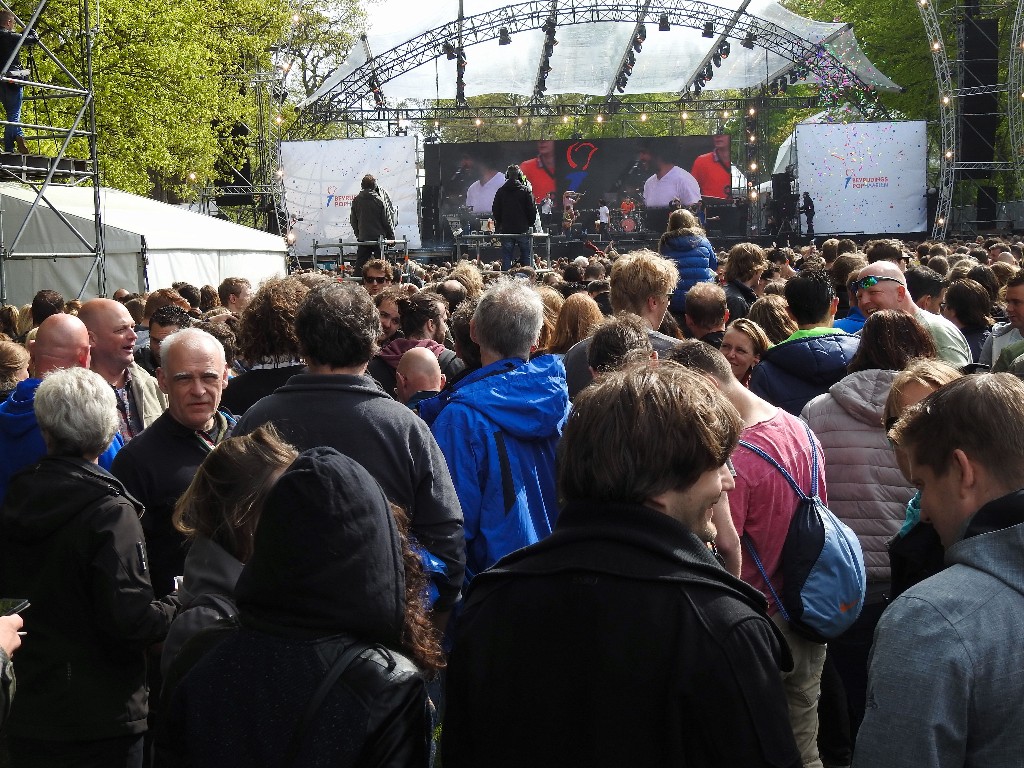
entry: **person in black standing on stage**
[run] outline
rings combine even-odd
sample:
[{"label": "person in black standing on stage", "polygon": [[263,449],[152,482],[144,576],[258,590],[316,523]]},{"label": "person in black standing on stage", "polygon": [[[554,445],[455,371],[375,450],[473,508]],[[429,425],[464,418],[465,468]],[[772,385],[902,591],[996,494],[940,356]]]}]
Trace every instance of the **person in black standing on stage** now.
[{"label": "person in black standing on stage", "polygon": [[814,204],[808,192],[803,192],[802,203],[798,210],[805,215],[807,223],[806,230],[806,234],[813,238],[814,234],[813,220],[815,212]]},{"label": "person in black standing on stage", "polygon": [[512,267],[512,256],[517,243],[524,266],[533,266],[531,233],[537,214],[536,206],[532,193],[526,184],[525,179],[517,165],[509,165],[506,172],[506,182],[496,191],[492,207],[496,233],[515,237],[501,237],[502,251],[502,270],[507,272]]},{"label": "person in black standing on stage", "polygon": [[[394,228],[397,222],[397,209],[386,192],[378,186],[375,177],[366,173],[361,182],[361,191],[353,200],[351,206],[350,223],[357,241],[374,241],[381,237],[387,240],[395,239]],[[355,274],[360,274],[365,263],[372,258],[382,258],[380,245],[360,245],[357,249],[357,256],[354,270]]]},{"label": "person in black standing on stage", "polygon": [[[9,125],[4,126],[4,152],[11,153],[15,151],[15,145],[21,154],[29,154],[20,125],[20,114],[22,103],[23,87],[19,84],[5,81],[0,83],[0,97]],[[29,72],[22,67],[18,54],[21,35],[14,31],[16,16],[8,10],[2,10],[0,14],[0,62],[6,62],[14,54],[4,75],[8,77],[25,78]],[[33,45],[39,42],[34,31],[29,31],[25,38],[25,45]]]}]

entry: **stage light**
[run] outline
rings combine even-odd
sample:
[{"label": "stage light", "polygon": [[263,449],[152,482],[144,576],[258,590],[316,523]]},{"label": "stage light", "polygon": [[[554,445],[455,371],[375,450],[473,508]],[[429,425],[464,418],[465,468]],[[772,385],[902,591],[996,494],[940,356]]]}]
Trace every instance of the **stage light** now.
[{"label": "stage light", "polygon": [[953,158],[954,154],[952,150],[947,150],[945,153],[945,157],[947,160],[951,160]]},{"label": "stage light", "polygon": [[640,121],[645,123],[648,119],[648,115],[645,113],[641,113],[640,117]]},{"label": "stage light", "polygon": [[943,217],[939,217],[936,222],[939,227],[940,225],[940,227],[945,225],[945,220]]},{"label": "stage light", "polygon": [[439,128],[439,121],[437,121],[435,120],[433,125],[435,129],[435,130]]},{"label": "stage light", "polygon": [[932,49],[937,52],[941,50],[942,49],[942,45],[940,41],[934,41],[932,45]]},{"label": "stage light", "polygon": [[687,112],[685,111],[681,113],[681,118],[683,121],[687,120],[689,116]]},{"label": "stage light", "polygon": [[296,236],[295,233],[290,231],[287,235],[286,239],[289,244],[294,244],[296,240]]},{"label": "stage light", "polygon": [[291,18],[292,22],[296,24],[300,22],[301,18],[299,13],[294,13]]},{"label": "stage light", "polygon": [[634,66],[636,62],[636,58],[634,52],[630,49],[627,53],[626,63],[631,67]]},{"label": "stage light", "polygon": [[275,116],[275,123],[279,125],[283,124],[284,120],[282,115],[279,114]]},{"label": "stage light", "polygon": [[599,114],[595,118],[597,123],[603,123],[604,119],[603,115]]},{"label": "stage light", "polygon": [[503,27],[499,29],[499,37],[498,44],[502,46],[511,44],[511,38],[507,27]]},{"label": "stage light", "polygon": [[756,161],[752,161],[749,166],[749,168],[752,172],[756,172],[758,167],[758,165]]},{"label": "stage light", "polygon": [[758,196],[758,192],[756,189],[752,189],[749,196],[751,200],[757,200]]},{"label": "stage light", "polygon": [[756,116],[756,110],[754,107],[750,107],[748,111],[749,116],[753,117]]},{"label": "stage light", "polygon": [[950,99],[948,95],[944,95],[941,100],[942,104],[945,105],[949,105],[950,103]]},{"label": "stage light", "polygon": [[720,54],[716,52],[712,57],[712,62],[716,68],[721,67],[722,61]]},{"label": "stage light", "polygon": [[522,126],[524,121],[522,117],[518,117],[516,120],[516,124],[519,126]]},{"label": "stage light", "polygon": [[703,74],[705,81],[713,79],[714,73],[713,68],[710,61],[705,67]]},{"label": "stage light", "polygon": [[194,172],[189,172],[188,177],[189,181],[194,182],[197,180],[197,174]]},{"label": "stage light", "polygon": [[569,123],[570,119],[568,115],[564,116],[563,116],[562,120],[563,124],[565,124]]},{"label": "stage light", "polygon": [[642,50],[642,45],[643,41],[638,37],[633,39],[632,48],[636,53],[640,53]]},{"label": "stage light", "polygon": [[278,169],[275,173],[276,177],[278,178],[282,178],[284,177],[284,173],[283,169]]},{"label": "stage light", "polygon": [[705,38],[713,38],[715,33],[714,32],[714,27],[713,23],[709,21],[704,24],[702,35]]},{"label": "stage light", "polygon": [[722,59],[727,59],[731,52],[731,46],[730,41],[726,40],[721,43],[719,47],[719,53]]},{"label": "stage light", "polygon": [[723,119],[729,119],[730,115],[730,114],[729,110],[724,110],[723,113]]},{"label": "stage light", "polygon": [[457,58],[457,53],[454,45],[450,42],[445,42],[442,46],[442,50],[446,56],[447,60],[453,60]]},{"label": "stage light", "polygon": [[661,14],[659,21],[659,31],[665,32],[670,31],[671,27],[668,16],[668,14]]},{"label": "stage light", "polygon": [[747,138],[747,143],[750,144],[755,144],[756,142],[756,135],[754,134],[749,134]]},{"label": "stage light", "polygon": [[755,42],[756,38],[752,32],[748,32],[744,38],[741,42],[741,46],[748,49],[753,49]]},{"label": "stage light", "polygon": [[481,126],[483,122],[481,118],[477,117],[476,119],[475,117],[474,123],[476,127],[480,127]]},{"label": "stage light", "polygon": [[781,77],[778,81],[778,85],[779,89],[782,93],[786,93],[788,89],[788,82],[785,77]]},{"label": "stage light", "polygon": [[642,42],[646,41],[647,33],[645,24],[641,22],[638,26],[636,35],[638,39]]}]

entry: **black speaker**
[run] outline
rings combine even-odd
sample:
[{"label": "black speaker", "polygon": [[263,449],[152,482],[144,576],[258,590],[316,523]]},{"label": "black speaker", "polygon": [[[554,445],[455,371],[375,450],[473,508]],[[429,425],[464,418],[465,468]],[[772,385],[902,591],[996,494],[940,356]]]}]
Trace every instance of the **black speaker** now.
[{"label": "black speaker", "polygon": [[979,228],[987,229],[994,228],[995,224],[998,196],[998,191],[996,187],[992,186],[979,186],[977,191],[976,212],[976,217]]},{"label": "black speaker", "polygon": [[[967,163],[991,163],[994,159],[995,134],[1001,117],[995,92],[963,96],[960,100],[960,161]],[[994,87],[998,85],[998,21],[994,19],[980,19],[969,17],[963,21],[963,81],[960,87],[969,88]],[[985,179],[990,178],[990,172],[986,170],[974,170],[961,173],[964,178]]]}]

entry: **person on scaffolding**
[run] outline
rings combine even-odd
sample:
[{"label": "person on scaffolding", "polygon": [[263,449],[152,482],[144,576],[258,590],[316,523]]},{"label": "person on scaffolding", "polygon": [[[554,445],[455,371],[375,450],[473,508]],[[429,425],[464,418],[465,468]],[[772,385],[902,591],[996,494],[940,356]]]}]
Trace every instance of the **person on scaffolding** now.
[{"label": "person on scaffolding", "polygon": [[[23,94],[23,86],[19,83],[10,81],[8,78],[25,79],[30,71],[23,67],[19,57],[20,51],[21,34],[13,30],[18,19],[10,10],[0,10],[0,61],[9,63],[0,84],[0,97],[6,117],[7,123],[4,127],[4,152],[13,153],[16,147],[21,154],[30,154],[23,137],[23,133],[20,123],[20,116]],[[25,37],[24,45],[35,45],[38,41],[38,37],[31,29]]]}]

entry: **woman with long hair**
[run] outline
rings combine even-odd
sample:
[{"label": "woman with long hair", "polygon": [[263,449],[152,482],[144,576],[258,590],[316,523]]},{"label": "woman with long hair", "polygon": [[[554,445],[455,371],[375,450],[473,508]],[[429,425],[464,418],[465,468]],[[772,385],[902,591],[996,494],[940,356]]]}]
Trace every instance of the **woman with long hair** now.
[{"label": "woman with long hair", "polygon": [[589,336],[605,318],[596,302],[588,293],[576,293],[566,299],[559,313],[546,353],[562,356],[573,346]]},{"label": "woman with long hair", "polygon": [[769,294],[761,297],[752,304],[746,318],[761,326],[773,346],[782,343],[798,330],[798,326],[788,311],[788,304],[784,296]]},{"label": "woman with long hair", "polygon": [[172,519],[175,528],[190,541],[190,548],[185,560],[183,582],[177,593],[183,609],[172,624],[162,650],[161,667],[164,674],[187,640],[219,619],[234,616],[237,612],[233,596],[238,577],[252,553],[254,537],[263,501],[276,480],[298,455],[296,449],[282,440],[272,425],[265,425],[248,435],[224,439],[204,460],[191,483],[176,504]]},{"label": "woman with long hair", "polygon": [[978,281],[969,278],[953,281],[947,288],[944,301],[941,306],[941,315],[951,321],[963,334],[970,348],[973,362],[977,363],[986,340],[991,334],[994,319],[990,314],[992,305],[989,292]]},{"label": "woman with long hair", "polygon": [[716,254],[696,216],[688,210],[682,208],[672,212],[669,217],[667,230],[660,238],[658,252],[675,262],[679,271],[679,280],[671,297],[669,309],[681,323],[685,308],[685,295],[692,286],[699,282],[714,282],[718,265]]},{"label": "woman with long hair", "polygon": [[755,322],[746,318],[740,318],[729,325],[724,334],[720,350],[730,364],[734,375],[741,384],[748,386],[753,369],[760,361],[761,357],[771,344],[766,332]]}]

